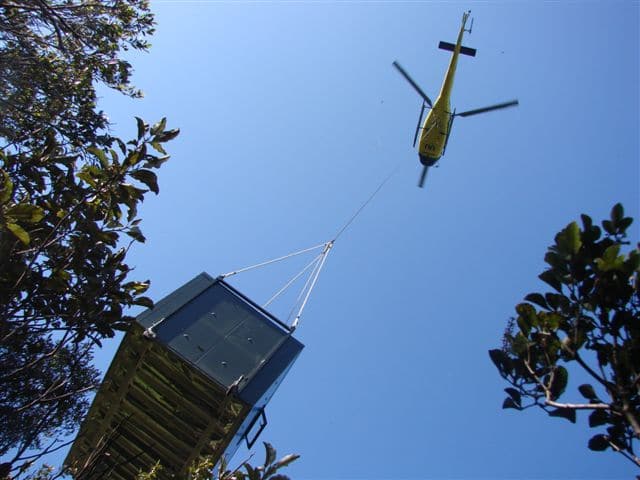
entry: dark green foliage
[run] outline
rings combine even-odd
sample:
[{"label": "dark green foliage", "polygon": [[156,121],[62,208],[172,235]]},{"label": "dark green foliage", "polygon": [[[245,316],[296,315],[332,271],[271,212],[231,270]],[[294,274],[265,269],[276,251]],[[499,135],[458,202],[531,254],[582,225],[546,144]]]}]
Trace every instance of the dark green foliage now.
[{"label": "dark green foliage", "polygon": [[[107,162],[98,161],[96,151],[73,157],[66,154],[50,135],[43,149],[29,154],[0,154],[0,172],[4,179],[0,201],[0,362],[0,423],[12,426],[11,433],[0,440],[0,454],[19,445],[38,448],[40,435],[49,436],[59,427],[67,431],[74,429],[86,407],[83,393],[97,384],[97,372],[91,365],[90,346],[126,327],[133,318],[123,314],[123,307],[135,305],[152,306],[151,300],[143,296],[150,283],[126,280],[131,268],[124,262],[129,247],[120,234],[126,234],[135,241],[144,241],[136,214],[138,205],[149,188],[136,175],[160,164],[163,159],[149,153],[146,146],[158,138],[147,127],[142,138],[125,145],[119,152],[105,149]],[[14,212],[27,212],[20,216]]]},{"label": "dark green foliage", "polygon": [[111,0],[91,1],[69,0],[0,0],[0,105],[1,109],[0,136],[10,143],[32,147],[41,146],[45,130],[52,128],[67,141],[78,147],[109,141],[109,136],[103,134],[108,122],[103,112],[96,109],[97,99],[95,89],[97,82],[132,96],[141,96],[140,92],[130,85],[131,65],[119,56],[121,51],[131,49],[146,50],[149,46],[144,37],[153,33],[153,18],[146,0]]},{"label": "dark green foliage", "polygon": [[122,50],[148,48],[144,37],[153,32],[153,18],[145,0],[126,0],[91,2],[76,0],[0,0],[0,423],[4,432],[0,441],[0,455],[12,454],[9,463],[13,477],[19,477],[32,460],[28,456],[57,449],[59,435],[73,431],[87,409],[86,393],[97,385],[98,372],[92,365],[92,349],[118,330],[125,330],[132,319],[124,310],[134,305],[153,306],[151,300],[143,296],[150,282],[130,280],[126,256],[132,243],[145,241],[136,211],[148,191],[159,192],[155,171],[168,159],[162,144],[176,137],[178,130],[168,130],[164,119],[152,127],[137,118],[138,138],[126,143],[110,135],[105,115],[96,108],[96,85],[103,84],[135,97],[140,94],[130,85],[131,66],[119,56]]},{"label": "dark green foliage", "polygon": [[[34,448],[41,448],[41,442],[44,437],[55,436],[57,428],[69,434],[75,428],[77,419],[81,418],[88,405],[86,399],[79,393],[96,382],[97,372],[91,366],[91,350],[89,344],[68,342],[61,345],[50,338],[26,331],[17,333],[13,336],[27,347],[24,348],[5,343],[0,354],[3,363],[2,394],[0,394],[0,417],[3,423],[3,434],[0,440],[0,449],[4,453],[12,446],[27,444]],[[38,368],[24,367],[36,359]]]},{"label": "dark green foliage", "polygon": [[[640,459],[634,454],[634,446],[640,435],[640,248],[628,248],[627,231],[633,220],[625,215],[621,204],[613,206],[609,220],[602,221],[602,228],[594,225],[590,216],[582,215],[582,228],[574,221],[556,235],[554,244],[548,249],[545,260],[549,267],[538,277],[554,290],[547,293],[531,293],[516,308],[517,317],[508,325],[503,341],[503,348],[489,351],[490,356],[500,373],[511,385],[506,391],[509,396],[502,407],[522,410],[534,406],[540,407],[551,416],[564,418],[575,423],[578,409],[590,412],[589,427],[605,427],[606,433],[598,433],[589,442],[589,448],[597,451],[614,449],[640,466]],[[570,389],[570,372],[582,369],[593,381]]]},{"label": "dark green foliage", "polygon": [[[13,154],[0,156],[0,172],[5,176],[3,201],[0,205],[0,365],[0,420],[9,433],[0,440],[0,453],[5,454],[9,448],[18,448],[19,452],[42,447],[41,440],[75,428],[87,408],[85,393],[97,384],[98,373],[91,365],[91,347],[118,330],[124,330],[132,318],[123,314],[123,307],[135,305],[152,306],[152,302],[143,295],[150,283],[126,280],[131,268],[124,262],[129,246],[123,243],[122,232],[137,241],[144,241],[135,212],[147,190],[145,181],[138,185],[136,174],[154,167],[160,160],[146,151],[146,146],[154,137],[146,133],[141,140],[133,142],[119,153],[108,151],[110,160],[105,164],[90,161],[89,156],[70,158],[63,154],[51,136],[45,147],[49,153]],[[37,215],[16,216],[15,211],[37,212]],[[44,189],[31,187],[39,182],[47,185]]]}]

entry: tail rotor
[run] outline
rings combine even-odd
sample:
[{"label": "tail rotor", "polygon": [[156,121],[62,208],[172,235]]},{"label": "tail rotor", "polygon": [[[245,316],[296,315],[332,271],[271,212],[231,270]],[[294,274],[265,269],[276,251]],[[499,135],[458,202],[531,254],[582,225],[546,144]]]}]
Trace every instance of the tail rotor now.
[{"label": "tail rotor", "polygon": [[420,188],[423,188],[425,183],[428,172],[429,167],[425,165],[423,168],[418,184],[419,189]]}]

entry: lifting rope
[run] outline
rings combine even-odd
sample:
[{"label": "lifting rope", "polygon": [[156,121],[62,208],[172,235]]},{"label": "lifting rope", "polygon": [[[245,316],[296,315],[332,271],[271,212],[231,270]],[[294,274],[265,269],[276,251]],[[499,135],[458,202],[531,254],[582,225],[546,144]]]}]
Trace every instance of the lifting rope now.
[{"label": "lifting rope", "polygon": [[310,276],[310,278],[313,278],[310,285],[307,290],[305,297],[301,305],[297,315],[293,322],[291,326],[291,331],[296,330],[300,318],[308,300],[311,293],[315,285],[321,270],[326,260],[328,254],[333,245],[333,241],[331,241],[326,244],[317,267],[314,275]]},{"label": "lifting rope", "polygon": [[322,252],[318,255],[293,277],[270,298],[262,307],[266,307],[282,294],[298,279],[311,268],[311,272],[297,298],[287,318],[288,321],[299,304],[298,312],[289,328],[292,333],[297,327],[302,314],[327,258],[328,254],[336,241],[353,222],[373,199],[383,187],[397,171],[400,167],[401,163],[398,164],[383,180],[372,193],[338,231],[332,240],[326,242],[315,246],[304,249],[270,260],[229,272],[218,277],[223,279],[237,274],[284,260],[315,250],[322,248]]},{"label": "lifting rope", "polygon": [[250,270],[273,263],[293,257],[325,246],[326,242],[322,244],[318,245],[301,250],[281,257],[250,266],[242,268],[238,270],[229,272],[220,276],[222,279]]},{"label": "lifting rope", "polygon": [[338,238],[351,224],[355,219],[362,211],[372,200],[387,182],[397,171],[401,165],[399,162],[396,166],[378,186],[373,192],[370,196],[360,207],[338,232],[335,236],[332,242],[335,242]]},{"label": "lifting rope", "polygon": [[[314,266],[314,272],[318,262],[322,254],[319,254],[296,275],[291,279],[264,304],[263,307],[267,307],[281,294],[287,289],[301,276],[310,268]],[[299,297],[296,301],[296,304],[300,299]]]}]

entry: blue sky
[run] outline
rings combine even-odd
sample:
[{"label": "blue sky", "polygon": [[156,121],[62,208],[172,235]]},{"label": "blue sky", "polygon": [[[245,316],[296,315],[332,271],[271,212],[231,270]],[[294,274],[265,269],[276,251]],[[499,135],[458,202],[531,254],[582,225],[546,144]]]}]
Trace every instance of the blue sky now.
[{"label": "blue sky", "polygon": [[[168,116],[168,126],[183,131],[168,147],[173,158],[160,170],[160,196],[148,199],[141,211],[147,243],[131,253],[136,278],[153,280],[150,294],[156,301],[202,271],[216,275],[329,240],[393,168],[400,168],[335,245],[296,333],[306,348],[268,408],[269,425],[260,439],[271,442],[281,454],[294,452],[303,455],[287,472],[297,479],[399,478],[629,478],[637,469],[612,453],[591,453],[585,446],[592,433],[583,414],[576,425],[532,410],[522,413],[501,410],[504,384],[486,353],[497,346],[514,306],[528,293],[545,287],[536,277],[544,269],[543,256],[555,233],[584,211],[600,221],[619,200],[633,217],[640,218],[639,123],[639,2],[231,2],[153,1],[158,27],[150,54],[132,55],[136,85],[145,91],[145,100],[132,101],[104,91],[102,103],[120,137],[135,136],[135,114],[151,122]],[[455,41],[462,13],[471,8],[475,23],[464,43],[479,50],[476,58],[461,57],[451,103],[461,111],[518,97],[520,107],[455,121],[447,153],[422,190],[415,187],[421,169],[411,143],[421,100],[390,64],[397,59],[433,99],[439,90],[451,54],[437,49],[439,40]],[[290,266],[239,275],[230,282],[260,303],[285,283]],[[106,368],[116,347],[114,341],[98,357]],[[636,241],[640,236],[637,222],[631,229]],[[287,312],[286,305],[275,305],[276,313]]]}]

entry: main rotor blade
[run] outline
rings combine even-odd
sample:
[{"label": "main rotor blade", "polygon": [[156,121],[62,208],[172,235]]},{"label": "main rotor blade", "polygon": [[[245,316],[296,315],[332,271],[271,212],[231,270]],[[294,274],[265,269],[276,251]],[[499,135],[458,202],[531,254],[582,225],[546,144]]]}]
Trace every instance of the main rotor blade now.
[{"label": "main rotor blade", "polygon": [[463,112],[455,113],[455,116],[465,117],[487,112],[500,109],[516,106],[519,104],[518,100],[514,100],[482,108],[467,111]]},{"label": "main rotor blade", "polygon": [[404,77],[419,94],[430,107],[434,106],[429,98],[416,83],[409,75],[400,65],[397,61],[393,61],[393,65]]}]

